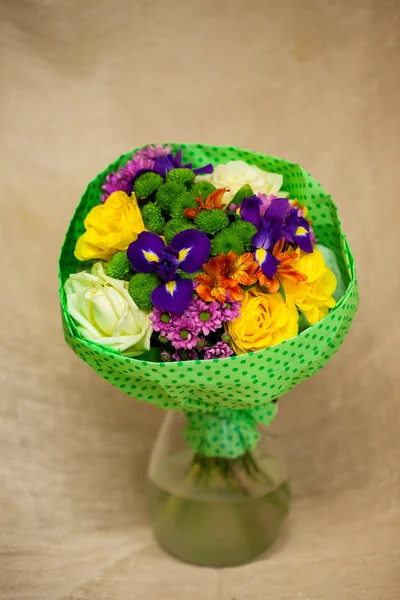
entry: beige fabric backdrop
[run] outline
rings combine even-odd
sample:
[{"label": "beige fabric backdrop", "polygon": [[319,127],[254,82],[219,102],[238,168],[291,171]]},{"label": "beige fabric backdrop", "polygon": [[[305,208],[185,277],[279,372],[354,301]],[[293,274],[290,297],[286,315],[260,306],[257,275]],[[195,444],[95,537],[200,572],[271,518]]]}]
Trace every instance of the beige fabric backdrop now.
[{"label": "beige fabric backdrop", "polygon": [[[233,600],[396,600],[400,599],[399,357],[399,163],[400,5],[398,1],[236,0],[2,0],[0,85],[1,153],[1,250],[0,557],[0,600]],[[336,200],[358,263],[362,307],[341,352],[324,370],[285,397],[274,428],[281,433],[292,474],[294,505],[285,535],[270,557],[240,568],[217,571],[186,566],[167,556],[153,541],[143,497],[146,462],[162,417],[158,410],[125,397],[90,370],[63,342],[57,295],[56,262],[65,229],[87,181],[122,152],[146,142],[170,140],[233,144],[297,160],[329,189]]]}]

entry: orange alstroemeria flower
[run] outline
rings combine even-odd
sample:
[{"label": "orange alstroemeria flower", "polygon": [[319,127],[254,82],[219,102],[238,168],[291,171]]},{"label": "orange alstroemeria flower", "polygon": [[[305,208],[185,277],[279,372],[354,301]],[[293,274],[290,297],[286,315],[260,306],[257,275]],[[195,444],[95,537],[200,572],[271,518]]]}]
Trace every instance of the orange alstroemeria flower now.
[{"label": "orange alstroemeria flower", "polygon": [[221,203],[224,193],[230,190],[224,188],[220,188],[211,193],[205,200],[200,196],[195,199],[199,206],[194,208],[185,208],[184,214],[187,218],[192,219],[196,217],[200,210],[210,210],[214,208],[223,209],[226,205]]},{"label": "orange alstroemeria flower", "polygon": [[279,291],[281,281],[283,286],[285,279],[289,280],[296,284],[307,279],[306,275],[297,271],[293,268],[292,263],[297,257],[297,253],[291,248],[283,252],[284,240],[283,238],[276,243],[272,251],[273,256],[279,261],[277,268],[277,272],[272,279],[267,278],[260,268],[257,274],[260,286],[267,288],[270,293],[273,293]]},{"label": "orange alstroemeria flower", "polygon": [[195,290],[201,298],[207,302],[217,301],[222,303],[228,300],[241,301],[243,298],[243,291],[240,285],[251,285],[257,281],[258,264],[251,253],[247,253],[240,256],[231,251],[227,254],[214,257],[207,263],[203,267],[205,272],[197,276],[198,285]]}]

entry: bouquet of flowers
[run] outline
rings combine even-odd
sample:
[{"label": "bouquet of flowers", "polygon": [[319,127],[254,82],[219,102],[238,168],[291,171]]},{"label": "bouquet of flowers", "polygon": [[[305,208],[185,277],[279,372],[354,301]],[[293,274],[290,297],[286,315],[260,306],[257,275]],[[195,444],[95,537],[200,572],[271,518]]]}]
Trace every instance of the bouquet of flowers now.
[{"label": "bouquet of flowers", "polygon": [[336,352],[348,330],[356,310],[358,300],[354,261],[333,201],[323,188],[297,164],[237,148],[179,144],[148,146],[122,156],[88,186],[69,227],[59,262],[60,290],[65,337],[72,349],[103,377],[133,397],[156,404],[164,409],[183,409],[188,417],[184,435],[201,469],[208,465],[207,458],[229,461],[245,457],[247,467],[252,464],[248,454],[256,447],[259,436],[256,423],[270,424],[277,410],[276,400],[295,385],[317,371]]}]

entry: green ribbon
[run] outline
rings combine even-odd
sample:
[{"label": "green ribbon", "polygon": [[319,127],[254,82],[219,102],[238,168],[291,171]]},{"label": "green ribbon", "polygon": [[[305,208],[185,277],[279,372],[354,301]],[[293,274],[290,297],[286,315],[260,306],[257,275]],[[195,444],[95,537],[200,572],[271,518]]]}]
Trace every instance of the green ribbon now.
[{"label": "green ribbon", "polygon": [[210,457],[236,458],[255,448],[260,437],[257,427],[259,421],[265,425],[270,425],[277,411],[277,404],[272,402],[256,409],[236,410],[224,408],[210,412],[186,412],[187,424],[184,433],[185,438],[194,453]]}]

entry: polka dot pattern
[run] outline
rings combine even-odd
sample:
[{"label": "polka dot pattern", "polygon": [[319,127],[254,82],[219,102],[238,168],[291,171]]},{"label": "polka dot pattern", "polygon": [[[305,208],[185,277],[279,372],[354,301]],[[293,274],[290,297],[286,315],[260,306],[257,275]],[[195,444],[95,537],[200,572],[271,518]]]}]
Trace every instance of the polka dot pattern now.
[{"label": "polka dot pattern", "polygon": [[[283,188],[307,207],[319,241],[334,251],[347,287],[344,295],[331,312],[321,321],[295,337],[269,349],[245,355],[207,361],[187,361],[167,364],[144,361],[126,357],[80,337],[67,311],[63,286],[70,273],[83,270],[87,265],[76,260],[73,253],[77,238],[84,232],[83,220],[90,209],[99,203],[102,185],[108,173],[115,170],[131,158],[132,152],[121,156],[89,184],[72,219],[65,238],[59,262],[60,295],[65,338],[75,353],[104,378],[130,396],[166,409],[182,409],[191,413],[214,413],[213,417],[202,415],[204,419],[213,419],[213,431],[220,417],[220,410],[233,409],[259,420],[265,419],[265,410],[274,405],[270,403],[316,372],[336,353],[348,331],[358,305],[358,294],[354,261],[333,200],[320,184],[298,165],[281,159],[237,148],[187,144],[172,144],[174,151],[183,148],[183,160],[197,167],[212,161],[214,165],[231,160],[244,160],[265,170],[281,173],[284,181]],[[240,429],[242,436],[248,421],[244,420]],[[235,444],[238,440],[237,435],[230,431]],[[199,439],[189,432],[189,439]],[[193,423],[192,432],[200,428]]]},{"label": "polka dot pattern", "polygon": [[218,409],[212,412],[199,413],[187,412],[187,424],[184,432],[185,438],[193,451],[205,456],[216,456],[228,458],[235,458],[242,455],[247,451],[254,449],[260,436],[257,430],[257,422],[260,421],[267,426],[271,423],[277,411],[277,403],[269,403],[251,410],[234,410],[227,408]]}]

